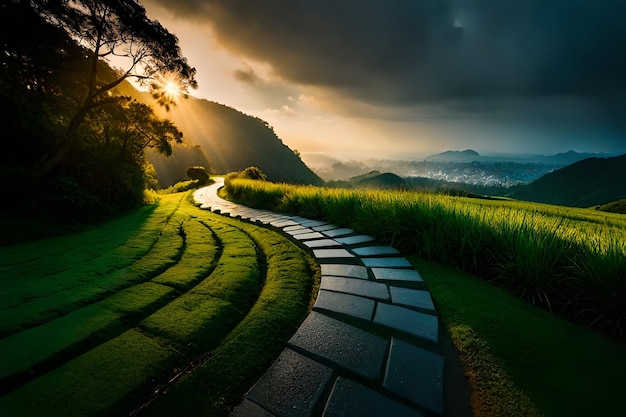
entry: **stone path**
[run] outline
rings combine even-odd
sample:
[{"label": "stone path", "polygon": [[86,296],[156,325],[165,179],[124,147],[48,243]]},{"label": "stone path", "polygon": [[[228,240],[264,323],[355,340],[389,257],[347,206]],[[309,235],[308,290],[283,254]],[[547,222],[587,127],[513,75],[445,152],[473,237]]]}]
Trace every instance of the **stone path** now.
[{"label": "stone path", "polygon": [[234,417],[379,416],[471,416],[469,393],[455,350],[439,322],[433,301],[419,273],[392,247],[379,244],[373,237],[321,221],[260,210],[229,202],[218,197],[217,190],[224,184],[218,183],[195,191],[194,198],[203,208],[243,220],[269,225],[311,249],[321,268],[322,275],[320,289],[312,311],[289,341],[281,355],[247,394],[244,400],[234,411]]}]

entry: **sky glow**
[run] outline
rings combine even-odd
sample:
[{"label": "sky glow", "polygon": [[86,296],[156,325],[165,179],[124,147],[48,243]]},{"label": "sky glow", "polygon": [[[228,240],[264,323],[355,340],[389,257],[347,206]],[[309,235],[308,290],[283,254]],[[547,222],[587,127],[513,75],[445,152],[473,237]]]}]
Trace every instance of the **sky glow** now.
[{"label": "sky glow", "polygon": [[373,157],[389,154],[419,157],[451,149],[474,149],[483,154],[504,153],[550,154],[564,151],[626,153],[626,28],[617,16],[626,14],[626,4],[609,0],[563,2],[556,0],[531,1],[421,0],[402,2],[302,1],[196,0],[143,0],[148,16],[157,20],[178,37],[183,53],[197,70],[198,89],[190,94],[224,104],[267,121],[288,146],[301,152],[357,153]]}]

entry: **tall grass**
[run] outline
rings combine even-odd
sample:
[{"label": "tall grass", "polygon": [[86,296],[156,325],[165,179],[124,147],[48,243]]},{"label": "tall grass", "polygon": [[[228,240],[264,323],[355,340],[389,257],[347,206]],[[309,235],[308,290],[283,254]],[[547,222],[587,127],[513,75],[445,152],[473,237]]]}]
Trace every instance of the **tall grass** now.
[{"label": "tall grass", "polygon": [[626,339],[626,218],[622,215],[515,201],[478,199],[415,192],[367,190],[329,189],[245,180],[232,180],[225,189],[230,199],[249,205],[321,219],[371,235],[403,252],[455,267],[483,278],[534,304],[579,324],[591,327],[620,339]]}]

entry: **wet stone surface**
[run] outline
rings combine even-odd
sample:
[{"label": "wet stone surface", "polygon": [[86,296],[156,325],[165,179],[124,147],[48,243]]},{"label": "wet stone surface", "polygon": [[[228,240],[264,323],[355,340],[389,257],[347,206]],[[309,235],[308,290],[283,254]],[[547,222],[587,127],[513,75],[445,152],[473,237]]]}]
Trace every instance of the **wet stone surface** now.
[{"label": "wet stone surface", "polygon": [[377,268],[370,268],[376,280],[390,281],[413,282],[421,282],[423,281],[421,277],[417,271],[410,269]]},{"label": "wet stone surface", "polygon": [[386,285],[372,281],[341,277],[323,276],[321,282],[320,288],[322,289],[358,295],[378,300],[389,301],[390,299],[389,291]]},{"label": "wet stone surface", "polygon": [[382,416],[397,417],[422,417],[423,415],[379,393],[346,378],[339,377],[334,386],[323,417],[344,417],[348,416],[363,417],[378,417]]},{"label": "wet stone surface", "polygon": [[368,273],[366,268],[362,266],[358,265],[332,264],[321,265],[321,270],[322,276],[339,276],[356,278],[363,279],[368,279]]},{"label": "wet stone surface", "polygon": [[393,329],[433,342],[438,342],[438,320],[436,316],[431,315],[419,312],[403,307],[387,304],[379,303],[374,318],[374,323]]},{"label": "wet stone surface", "polygon": [[410,344],[394,338],[392,342],[383,385],[399,395],[414,403],[440,415],[443,413],[443,382],[442,378],[444,362],[441,356],[414,346]]},{"label": "wet stone surface", "polygon": [[336,366],[369,379],[377,379],[381,376],[382,366],[385,360],[389,341],[338,320],[329,317],[314,311],[307,318],[289,342],[289,346],[303,350],[315,356]]},{"label": "wet stone surface", "polygon": [[286,348],[277,360],[254,386],[248,394],[247,399],[277,416],[294,417],[308,416],[312,415],[315,404],[333,375],[333,370],[307,357]]},{"label": "wet stone surface", "polygon": [[314,305],[313,309],[317,311],[326,311],[334,313],[341,314],[369,322],[372,320],[375,305],[375,301],[367,298],[352,295],[321,290]]}]

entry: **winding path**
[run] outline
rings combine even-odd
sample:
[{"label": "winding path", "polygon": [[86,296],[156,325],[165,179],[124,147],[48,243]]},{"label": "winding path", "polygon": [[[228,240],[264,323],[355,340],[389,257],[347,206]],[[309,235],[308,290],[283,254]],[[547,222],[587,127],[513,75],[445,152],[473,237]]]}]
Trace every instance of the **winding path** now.
[{"label": "winding path", "polygon": [[196,191],[193,198],[205,209],[245,221],[268,225],[288,236],[311,250],[321,267],[322,276],[319,292],[312,311],[289,341],[280,356],[252,388],[234,412],[234,417],[379,416],[409,417],[414,416],[471,416],[468,387],[454,347],[439,320],[433,301],[420,275],[394,247],[379,244],[373,237],[320,221],[251,208],[221,199],[216,192],[224,183],[219,181]]}]

